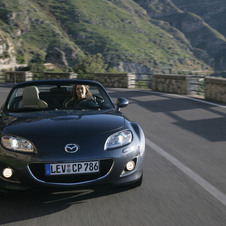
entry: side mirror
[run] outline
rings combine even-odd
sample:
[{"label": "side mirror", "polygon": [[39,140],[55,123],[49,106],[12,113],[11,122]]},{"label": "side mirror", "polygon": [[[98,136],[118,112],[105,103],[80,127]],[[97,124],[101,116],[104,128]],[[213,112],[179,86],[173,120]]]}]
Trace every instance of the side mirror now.
[{"label": "side mirror", "polygon": [[130,102],[126,99],[122,97],[119,97],[116,102],[116,107],[117,105],[116,111],[120,111],[120,108],[126,107],[129,103]]}]

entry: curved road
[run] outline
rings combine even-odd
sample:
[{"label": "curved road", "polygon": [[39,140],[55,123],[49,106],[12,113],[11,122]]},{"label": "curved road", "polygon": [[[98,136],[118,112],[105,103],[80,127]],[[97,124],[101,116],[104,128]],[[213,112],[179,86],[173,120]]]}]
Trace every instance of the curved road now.
[{"label": "curved road", "polygon": [[[120,96],[128,98],[130,102],[129,106],[121,110],[131,119],[138,122],[144,130],[146,137],[146,155],[144,173],[144,181],[141,187],[129,190],[114,188],[85,189],[66,192],[42,192],[36,193],[26,192],[14,194],[6,199],[0,199],[0,224],[17,226],[46,225],[100,226],[105,225],[128,226],[126,225],[153,226],[159,225],[168,226],[199,225],[211,226],[226,225],[226,124],[226,110],[225,106],[181,96],[145,91],[122,89],[108,89],[110,94],[114,101]],[[0,105],[9,91],[5,84],[0,84]]]}]

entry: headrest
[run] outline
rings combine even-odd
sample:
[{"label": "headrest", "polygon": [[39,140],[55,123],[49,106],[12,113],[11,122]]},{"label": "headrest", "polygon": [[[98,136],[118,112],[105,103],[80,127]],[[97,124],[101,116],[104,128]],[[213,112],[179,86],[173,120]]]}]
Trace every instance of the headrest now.
[{"label": "headrest", "polygon": [[23,101],[27,103],[25,104],[34,104],[34,102],[38,102],[39,100],[39,91],[37,87],[35,86],[27,86],[29,87],[25,87],[23,93]]}]

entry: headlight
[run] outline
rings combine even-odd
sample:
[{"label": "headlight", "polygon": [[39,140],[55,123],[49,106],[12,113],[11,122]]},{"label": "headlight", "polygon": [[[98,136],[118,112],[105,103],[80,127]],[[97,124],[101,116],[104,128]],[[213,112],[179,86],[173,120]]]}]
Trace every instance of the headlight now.
[{"label": "headlight", "polygon": [[128,130],[123,130],[125,131],[121,131],[114,134],[109,137],[108,138],[105,143],[105,150],[110,149],[111,149],[123,146],[128,144],[132,142],[132,133]]},{"label": "headlight", "polygon": [[1,142],[2,146],[8,149],[16,151],[29,152],[33,152],[34,150],[32,143],[25,139],[14,136],[5,136],[1,137]]}]

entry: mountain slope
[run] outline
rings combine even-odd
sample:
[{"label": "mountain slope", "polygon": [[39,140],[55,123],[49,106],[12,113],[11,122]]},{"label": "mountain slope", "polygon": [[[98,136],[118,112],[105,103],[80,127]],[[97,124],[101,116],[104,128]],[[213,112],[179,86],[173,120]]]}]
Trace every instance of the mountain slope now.
[{"label": "mountain slope", "polygon": [[67,36],[52,16],[47,14],[35,1],[23,0],[16,1],[16,0],[7,1],[2,0],[0,4],[0,22],[1,30],[8,34],[9,37],[14,44],[18,55],[25,56],[28,60],[32,58],[35,54],[39,54],[45,56],[50,50],[55,52],[56,55],[58,48],[59,52],[65,54],[69,62],[75,60],[75,57],[73,56],[74,52],[78,52],[78,56],[81,52],[81,51]]},{"label": "mountain slope", "polygon": [[151,0],[147,1],[143,0],[134,0],[141,6],[146,9],[151,18],[168,22],[172,26],[181,31],[190,43],[193,49],[193,52],[197,58],[203,60],[212,67],[217,70],[226,70],[226,41],[225,37],[226,31],[226,2],[223,0],[202,0],[204,1],[192,0],[188,1],[184,0]]},{"label": "mountain slope", "polygon": [[[111,67],[116,66],[120,71],[175,73],[183,71],[205,70],[209,70],[210,67],[223,69],[224,61],[224,47],[221,58],[219,54],[219,46],[224,46],[225,42],[225,38],[215,29],[202,20],[201,16],[185,10],[190,5],[182,4],[179,5],[179,1],[161,0],[135,0],[69,0],[65,1],[45,0],[2,0],[0,3],[0,30],[4,31],[8,36],[8,40],[14,44],[17,60],[23,59],[26,63],[37,54],[41,55],[46,62],[50,62],[62,66],[73,67],[81,56],[91,54],[102,53],[107,64]],[[210,42],[211,46],[206,42],[207,39],[205,35],[207,35]],[[197,30],[200,32],[197,39]],[[218,57],[220,61],[216,60]]]},{"label": "mountain slope", "polygon": [[[108,63],[111,63],[121,65],[124,70],[139,69],[141,66],[136,67],[136,65],[145,65],[151,68],[168,68],[174,65],[178,68],[183,67],[194,68],[201,63],[195,58],[189,48],[175,39],[167,32],[150,22],[150,18],[145,13],[145,11],[132,1],[98,1],[89,0],[85,1],[71,1],[72,5],[68,8],[74,12],[67,11],[68,16],[64,18],[65,9],[62,11],[60,5],[56,10],[56,6],[49,3],[50,1],[47,2],[51,14],[55,16],[55,18],[63,24],[68,33],[70,33],[72,38],[83,50],[93,54],[99,52],[103,54],[107,60]],[[74,23],[70,22],[74,19]]]},{"label": "mountain slope", "polygon": [[215,29],[220,33],[226,37],[226,4],[225,0],[201,0],[203,1],[195,0],[188,1],[184,0],[172,0],[173,3],[182,10],[186,12],[192,12],[198,15],[205,20],[205,22]]}]

